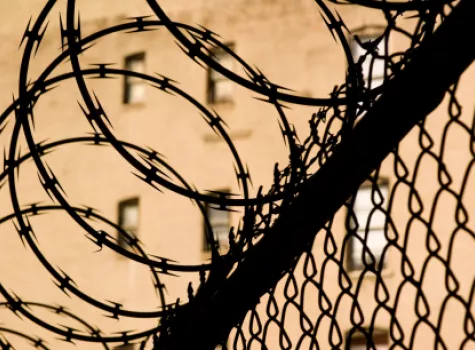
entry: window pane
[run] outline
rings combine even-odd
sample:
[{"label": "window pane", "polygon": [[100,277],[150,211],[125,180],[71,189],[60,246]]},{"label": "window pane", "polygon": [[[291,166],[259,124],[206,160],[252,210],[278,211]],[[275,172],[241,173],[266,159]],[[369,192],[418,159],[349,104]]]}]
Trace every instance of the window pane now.
[{"label": "window pane", "polygon": [[[378,264],[381,258],[384,247],[388,244],[383,230],[375,230],[369,232],[366,240],[365,259],[366,264],[370,264],[373,260],[368,252],[368,250],[371,252],[375,259],[375,263]],[[364,231],[358,231],[356,236],[361,237],[362,241],[356,238],[352,238],[352,254],[351,254],[353,266],[359,268],[363,268],[362,260],[362,256],[364,244]]]},{"label": "window pane", "polygon": [[[128,236],[136,236],[138,229],[139,203],[138,198],[134,198],[119,203],[119,226],[128,233]],[[119,246],[127,249],[131,248],[129,244],[128,239],[122,234],[118,233],[118,242]]]},{"label": "window pane", "polygon": [[357,221],[357,218],[354,217],[356,216],[350,215],[348,219],[349,223],[349,229],[353,231],[353,230],[357,229],[357,224],[359,225]]},{"label": "window pane", "polygon": [[[358,190],[354,205],[358,210],[363,209],[372,209],[375,204],[381,204],[384,208],[384,205],[387,201],[388,194],[388,190],[386,185],[379,185],[379,194],[375,187],[373,195],[373,187],[363,187]],[[372,198],[373,196],[375,203],[373,203]]]},{"label": "window pane", "polygon": [[386,216],[381,210],[376,210],[372,213],[371,218],[368,224],[368,220],[369,216],[373,209],[366,209],[362,210],[358,210],[355,214],[357,219],[358,225],[359,230],[364,230],[367,228],[370,230],[381,229],[384,227]]},{"label": "window pane", "polygon": [[357,210],[365,209],[369,209],[373,207],[373,204],[371,199],[371,195],[372,189],[369,187],[365,187],[358,190],[354,205]]},{"label": "window pane", "polygon": [[226,223],[226,225],[219,224],[221,225],[214,225],[212,226],[213,230],[214,238],[219,244],[219,246],[224,246],[228,245],[229,241],[229,227]]},{"label": "window pane", "polygon": [[386,38],[383,38],[379,43],[377,47],[377,52],[379,56],[385,56],[386,54]]},{"label": "window pane", "polygon": [[353,43],[352,52],[354,61],[358,61],[360,57],[364,55],[367,52],[357,43],[356,39]]},{"label": "window pane", "polygon": [[367,350],[367,346],[365,345],[360,344],[358,345],[351,345],[351,348],[349,349],[354,350]]},{"label": "window pane", "polygon": [[145,100],[145,91],[146,85],[141,82],[137,83],[136,81],[135,83],[130,85],[129,90],[129,96],[128,101],[129,103],[133,103],[144,102]]},{"label": "window pane", "polygon": [[[124,103],[139,103],[145,101],[145,88],[146,84],[142,79],[135,77],[125,77]],[[131,71],[141,73],[145,73],[145,53],[141,53],[127,57],[126,56],[125,63],[125,69]]]},{"label": "window pane", "polygon": [[384,78],[374,78],[374,76],[371,83],[371,87],[374,88],[378,87],[382,85],[384,81]]},{"label": "window pane", "polygon": [[228,219],[229,213],[226,211],[213,208],[209,207],[211,208],[208,208],[208,218],[211,224],[211,225],[224,224],[228,224]]},{"label": "window pane", "polygon": [[128,205],[123,207],[122,216],[122,226],[128,228],[137,227],[138,223],[138,207],[135,203],[134,205]]},{"label": "window pane", "polygon": [[[350,348],[350,350],[366,350],[368,349],[367,345],[361,344],[354,345],[352,344]],[[385,350],[389,349],[388,345],[386,344],[375,344],[375,346],[376,350]]]},{"label": "window pane", "polygon": [[218,81],[215,84],[215,100],[218,101],[224,101],[231,100],[233,89],[233,82],[227,79],[226,80]]},{"label": "window pane", "polygon": [[[208,206],[206,210],[207,218],[211,227],[212,232],[214,239],[218,245],[222,247],[229,245],[230,219],[230,212],[209,206]],[[210,249],[210,243],[208,239],[209,235],[208,230],[210,229],[205,225],[205,245],[206,249]],[[226,193],[230,191],[225,190],[220,192]]]},{"label": "window pane", "polygon": [[364,61],[361,63],[362,71],[363,78],[365,82],[365,86],[367,86],[369,81],[370,73],[370,67],[371,69],[370,63],[370,59],[366,58],[365,61]]},{"label": "window pane", "polygon": [[375,254],[381,255],[380,253],[386,245],[387,241],[383,230],[376,230],[368,232],[367,247]]},{"label": "window pane", "polygon": [[375,59],[373,65],[373,72],[372,70],[373,75],[373,79],[378,78],[384,77],[384,70],[385,64],[384,60],[380,59]]},{"label": "window pane", "polygon": [[[212,103],[218,102],[229,101],[232,99],[233,87],[233,82],[221,74],[214,70],[210,68],[209,78],[208,85],[209,90],[208,93],[209,102]],[[213,52],[215,60],[226,69],[232,72],[234,71],[234,61],[232,57],[226,52],[222,50],[218,50]],[[232,47],[232,44],[227,46]]]},{"label": "window pane", "polygon": [[128,70],[140,73],[144,73],[144,58],[142,57],[138,58],[132,58],[128,60],[126,69]]},{"label": "window pane", "polygon": [[210,72],[210,76],[211,80],[216,82],[217,81],[227,79],[224,76],[215,70],[211,70]]},{"label": "window pane", "polygon": [[[389,347],[389,337],[387,331],[377,331],[377,333],[373,335],[372,339],[374,344],[374,348],[377,350],[387,350]],[[367,340],[365,336],[360,334],[354,334],[350,342],[349,350],[364,350],[369,349],[367,344]]]},{"label": "window pane", "polygon": [[[353,59],[357,62],[361,56],[366,55],[361,67],[364,81],[366,86],[368,87],[371,73],[371,87],[373,88],[379,86],[383,83],[385,70],[385,62],[383,59],[379,59],[367,50],[360,45],[355,40],[352,47]],[[377,44],[376,55],[379,56],[386,56],[386,39],[384,38]],[[360,38],[360,40],[363,44],[371,42],[379,38],[376,36],[370,37],[369,36]]]},{"label": "window pane", "polygon": [[362,256],[363,245],[358,239],[354,238],[352,238],[352,252],[351,256],[353,264],[354,265],[359,267],[361,266],[361,262]]},{"label": "window pane", "polygon": [[368,217],[370,213],[370,209],[364,209],[360,210],[356,210],[355,212],[355,215],[357,219],[358,224],[358,228],[361,230],[363,230],[366,228],[368,220]]},{"label": "window pane", "polygon": [[[362,187],[357,193],[354,203],[353,211],[358,223],[358,229],[356,233],[356,237],[351,237],[351,251],[350,255],[352,268],[363,268],[363,242],[359,241],[357,237],[360,237],[364,242],[365,236],[367,230],[366,249],[372,253],[378,266],[383,251],[387,243],[384,233],[384,225],[386,217],[383,211],[379,209],[375,210],[375,206],[372,200],[373,195],[374,201],[381,204],[384,209],[387,203],[388,188],[387,185],[379,185],[379,195],[377,190],[370,187]],[[367,251],[364,257],[365,264],[370,264],[373,260]],[[350,228],[354,229],[355,225],[350,216]],[[370,220],[368,223],[369,215],[373,212]]]},{"label": "window pane", "polygon": [[371,230],[375,230],[373,229],[379,228],[379,229],[384,227],[386,216],[381,210],[377,210],[372,214],[369,226],[370,231]]},{"label": "window pane", "polygon": [[135,344],[129,344],[120,346],[113,348],[116,350],[134,350],[135,348]]},{"label": "window pane", "polygon": [[[233,71],[233,60],[230,55],[229,57],[226,53],[226,55],[220,55],[216,61],[220,63],[223,67],[231,71]],[[211,79],[216,80],[226,80],[227,78],[216,70],[212,69],[211,72]]]},{"label": "window pane", "polygon": [[231,71],[233,71],[233,59],[229,54],[225,53],[219,56],[218,57],[218,62],[225,68]]}]

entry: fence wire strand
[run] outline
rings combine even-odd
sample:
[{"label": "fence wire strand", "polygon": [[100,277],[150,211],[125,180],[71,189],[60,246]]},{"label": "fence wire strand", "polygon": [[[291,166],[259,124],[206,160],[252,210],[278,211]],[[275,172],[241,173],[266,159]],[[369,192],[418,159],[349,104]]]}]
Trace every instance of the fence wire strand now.
[{"label": "fence wire strand", "polygon": [[[371,73],[378,62],[384,62],[384,83],[403,71],[413,52],[449,15],[457,1],[315,0],[330,33],[340,45],[348,63],[347,79],[326,97],[305,97],[275,84],[259,70],[241,58],[211,30],[172,21],[155,0],[147,1],[157,18],[135,17],[84,37],[75,0],[68,0],[66,15],[60,18],[62,51],[33,82],[27,80],[31,61],[40,46],[56,1],[49,0],[37,18],[29,22],[22,40],[22,57],[18,96],[0,117],[1,133],[7,124],[13,125],[0,179],[0,183],[9,191],[14,212],[0,218],[0,223],[13,222],[22,242],[28,246],[61,291],[117,319],[153,319],[158,325],[149,329],[107,334],[64,307],[24,300],[0,281],[1,305],[66,341],[97,343],[107,350],[117,345],[138,344],[141,349],[166,338],[175,316],[203,290],[216,287],[209,277],[219,268],[237,266],[266,234],[279,216],[295,199],[302,184],[331,158],[335,149],[384,92],[386,84],[378,85]],[[475,287],[474,273],[461,270],[460,265],[470,271],[470,259],[462,263],[461,242],[471,242],[475,237],[468,218],[472,211],[470,177],[475,159],[475,118],[467,121],[457,94],[459,84],[455,84],[446,93],[444,121],[439,110],[418,124],[376,171],[369,175],[365,184],[371,203],[365,220],[359,220],[356,204],[360,192],[354,194],[317,234],[297,263],[234,329],[221,347],[227,349],[328,349],[357,348],[378,349],[381,341],[392,349],[413,349],[421,336],[433,349],[463,349],[475,345],[475,321],[473,315]],[[188,265],[148,253],[138,238],[92,208],[70,203],[57,177],[44,157],[47,153],[70,144],[112,147],[133,168],[136,176],[158,191],[168,190],[191,199],[202,213],[212,253],[212,263]],[[275,165],[273,184],[268,193],[252,195],[249,169],[241,158],[220,115],[190,95],[171,78],[128,71],[102,62],[87,68],[81,63],[81,55],[99,40],[112,34],[150,31],[165,28],[189,58],[259,95],[262,102],[272,104],[277,114],[290,159],[287,166]],[[126,142],[116,137],[108,113],[85,79],[90,77],[105,79],[113,77],[131,77],[141,79],[161,92],[168,93],[197,109],[211,129],[225,142],[234,159],[237,179],[243,191],[239,195],[199,191],[155,150]],[[104,247],[149,268],[160,305],[158,309],[147,311],[128,309],[117,301],[105,301],[88,294],[64,271],[49,261],[36,240],[31,217],[55,211],[66,212],[99,249]],[[34,114],[36,102],[45,94],[54,93],[53,88],[69,79],[75,81],[82,98],[78,106],[91,126],[91,134],[49,142],[40,142],[34,138],[34,119],[44,117]],[[364,42],[348,29],[334,7],[344,4],[369,8],[383,13],[386,24],[379,37],[370,42]],[[40,182],[53,204],[22,205],[18,191],[17,173],[26,161],[34,161]],[[221,251],[206,211],[207,206],[228,211],[243,209],[240,224],[229,232],[229,250]],[[162,276],[170,275],[188,280],[199,275],[201,286],[188,286],[188,301],[168,300]],[[302,142],[286,114],[286,107],[291,105],[313,106],[316,110],[309,118],[308,133]],[[0,324],[0,347],[13,350],[9,337],[19,337],[36,348],[50,349],[44,340]],[[219,63],[211,54],[215,48],[225,51],[242,66],[246,76],[240,76]],[[466,137],[468,147],[460,162],[453,162],[450,146],[455,128]],[[382,218],[383,249],[377,252],[370,243],[373,222]],[[36,313],[39,308],[81,324],[80,329],[58,324]],[[389,52],[387,44],[395,34],[411,43],[402,52]],[[456,339],[444,333],[448,323],[457,322],[463,326],[463,337]],[[366,51],[361,57],[352,57],[351,47],[353,39]],[[93,229],[92,219],[110,226],[109,232]],[[20,134],[24,136],[28,146],[27,153],[18,151]],[[66,61],[71,71],[53,76],[54,71]],[[415,22],[411,30],[401,24],[408,13]],[[131,248],[124,248],[110,232],[119,233]],[[361,254],[354,256],[355,247],[360,247]],[[379,43],[384,43],[384,52],[378,51]]]}]

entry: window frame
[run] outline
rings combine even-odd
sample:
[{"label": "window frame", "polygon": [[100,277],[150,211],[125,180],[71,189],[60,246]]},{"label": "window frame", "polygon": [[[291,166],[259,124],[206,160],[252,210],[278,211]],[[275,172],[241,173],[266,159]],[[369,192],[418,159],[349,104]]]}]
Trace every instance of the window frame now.
[{"label": "window frame", "polygon": [[[365,88],[369,88],[374,89],[384,84],[386,77],[386,62],[381,59],[372,59],[373,55],[369,54],[365,58],[365,63],[369,58],[368,67],[368,72],[364,71],[365,64],[361,65],[362,70],[361,72]],[[355,35],[349,38],[350,45],[350,49],[354,62],[356,63],[362,55],[356,57],[356,49],[364,50],[355,38],[355,36],[358,36],[360,42],[364,43],[368,41],[373,41],[379,38],[384,34],[380,27],[365,27],[354,31]],[[382,74],[376,76],[374,70],[377,61],[381,60],[383,64]],[[386,51],[390,52],[389,39],[385,36],[381,39],[382,48]],[[369,76],[371,72],[371,84],[370,86]],[[375,85],[376,81],[380,82]],[[364,76],[366,72],[368,76]]]},{"label": "window frame", "polygon": [[[232,92],[230,96],[226,98],[222,98],[218,99],[216,92],[217,88],[217,84],[224,81],[233,84],[232,80],[231,80],[226,77],[215,71],[210,67],[208,67],[207,72],[207,103],[212,104],[229,103],[233,101]],[[234,60],[234,58],[222,48],[215,48],[210,50],[212,58],[219,63],[219,56],[228,56],[230,60]],[[223,45],[234,51],[235,49],[235,42],[230,42]],[[219,79],[213,78],[215,74]],[[234,63],[231,70],[234,71]]]},{"label": "window frame", "polygon": [[[136,238],[138,235],[139,224],[140,212],[140,205],[139,207],[140,201],[138,196],[119,201],[117,206],[118,210],[118,224],[124,231],[133,233]],[[129,228],[123,226],[124,214],[124,208],[134,205],[137,207],[137,224],[134,231]],[[117,237],[118,245],[124,249],[131,250],[131,247],[123,236],[117,231]]]},{"label": "window frame", "polygon": [[[365,222],[363,226],[359,223],[359,229],[351,229],[351,211],[356,216],[356,211],[354,210],[356,198],[360,189],[370,189],[372,196],[373,190],[373,182],[365,181],[358,189],[355,195],[349,199],[345,219],[345,225],[346,235],[348,238],[348,250],[346,256],[347,263],[346,263],[348,271],[360,271],[364,270],[366,266],[364,262],[364,256],[360,257],[361,264],[356,264],[353,258],[354,242],[355,238],[352,233],[358,234],[359,231],[366,235],[366,230],[367,222]],[[383,203],[382,208],[387,210],[390,192],[390,186],[389,179],[385,178],[381,178],[375,183],[379,188],[386,187],[387,197],[383,199]],[[387,254],[386,252],[380,269],[381,255],[377,261],[376,259],[374,266],[377,272],[384,270],[388,267]],[[370,224],[367,234],[369,235],[371,231],[382,231],[382,235],[386,235],[384,229],[387,223],[384,223],[382,227],[372,228]],[[385,248],[381,250],[382,254]],[[370,211],[374,209],[374,202],[373,207]]]},{"label": "window frame", "polygon": [[135,350],[136,348],[135,344],[132,344],[131,343],[127,344],[121,345],[114,347],[114,350]]},{"label": "window frame", "polygon": [[[345,349],[352,350],[352,346],[359,346],[366,345],[366,349],[368,349],[367,338],[364,333],[358,330],[353,330],[346,332],[345,341],[346,344]],[[390,338],[389,331],[386,329],[379,328],[375,328],[372,333],[372,340],[377,350],[379,345],[382,345],[389,349]],[[368,331],[367,327],[364,331]]]},{"label": "window frame", "polygon": [[[227,233],[226,238],[230,237],[229,236],[229,232],[231,227],[231,216],[229,211],[225,210],[217,209],[216,207],[212,207],[209,203],[204,203],[204,207],[205,213],[209,221],[212,230],[213,230],[212,234],[214,234],[213,225],[212,220],[210,220],[209,213],[210,210],[219,211],[226,213],[227,221]],[[203,218],[203,250],[207,252],[211,251],[212,247],[211,242],[208,241],[208,228],[206,224],[206,220],[207,219]],[[227,187],[226,189],[222,189],[211,192],[215,195],[213,196],[219,197],[221,193],[226,194],[230,194],[230,191]],[[229,247],[229,242],[227,238],[226,242],[223,246],[220,242],[219,238],[213,235],[216,243],[218,245],[218,249],[224,247],[224,248]]]},{"label": "window frame", "polygon": [[114,350],[135,350],[136,348],[136,344],[128,343],[130,344],[125,344],[118,346],[114,347]]},{"label": "window frame", "polygon": [[[131,91],[135,85],[145,85],[144,81],[138,78],[125,75],[123,80],[124,84],[123,89],[123,104],[128,105],[137,105],[144,104],[146,100],[145,91],[141,100],[137,101],[131,101]],[[145,71],[139,73],[145,73],[146,65],[146,53],[143,51],[128,55],[124,59],[124,70],[130,70],[130,63],[136,60],[141,60],[143,63],[143,70]]]}]

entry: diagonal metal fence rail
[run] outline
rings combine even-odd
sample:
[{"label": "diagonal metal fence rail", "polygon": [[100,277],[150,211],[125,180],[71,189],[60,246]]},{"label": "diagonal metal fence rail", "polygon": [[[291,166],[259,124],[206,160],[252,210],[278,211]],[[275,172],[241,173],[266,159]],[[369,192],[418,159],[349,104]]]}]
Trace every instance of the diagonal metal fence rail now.
[{"label": "diagonal metal fence rail", "polygon": [[[31,82],[31,61],[41,44],[57,0],[48,0],[39,15],[29,22],[21,43],[22,52],[16,97],[0,117],[2,138],[10,126],[0,181],[9,193],[14,212],[0,218],[0,223],[13,222],[22,242],[41,263],[60,290],[116,319],[157,320],[154,328],[108,334],[62,306],[23,299],[0,280],[1,306],[68,342],[97,344],[106,349],[134,344],[143,349],[343,349],[415,348],[466,349],[475,346],[474,297],[475,293],[474,234],[470,219],[475,213],[473,177],[475,119],[462,112],[458,86],[468,83],[463,74],[473,62],[475,50],[470,43],[475,33],[475,3],[470,0],[453,1],[315,0],[327,27],[344,52],[348,65],[346,80],[326,97],[304,97],[276,84],[223,43],[219,36],[206,28],[174,22],[156,0],[146,0],[156,17],[136,17],[84,37],[76,0],[68,0],[65,14],[60,19],[62,52]],[[138,238],[92,208],[71,203],[46,158],[47,153],[71,144],[111,147],[129,164],[140,179],[158,191],[171,191],[195,202],[203,217],[212,253],[211,263],[188,265],[148,253]],[[104,62],[89,67],[81,63],[81,55],[100,40],[113,34],[131,34],[164,28],[189,58],[244,87],[275,108],[288,151],[289,164],[282,168],[276,164],[271,191],[252,195],[249,169],[241,158],[221,116],[189,94],[170,78],[120,69]],[[138,78],[196,108],[210,127],[225,142],[234,159],[237,179],[243,192],[239,195],[199,191],[155,150],[118,139],[107,111],[88,83],[88,78],[105,79],[124,76]],[[118,301],[101,300],[86,292],[62,269],[49,261],[37,242],[31,217],[57,211],[64,212],[78,224],[88,240],[149,268],[160,307],[144,312],[125,307]],[[82,96],[78,106],[91,126],[91,134],[42,143],[35,138],[35,119],[48,117],[34,113],[37,102],[46,94],[55,94],[53,88],[71,79]],[[334,5],[360,6],[383,13],[386,23],[380,37],[368,43],[349,32]],[[24,206],[20,200],[18,172],[27,161],[34,163],[40,182],[52,203]],[[207,214],[207,205],[224,211],[243,210],[240,225],[229,232],[229,251],[220,250]],[[300,138],[286,115],[286,107],[294,105],[315,106],[316,112],[310,116],[308,134]],[[189,281],[199,276],[200,286],[188,285],[188,301],[168,300],[163,277],[172,275]],[[0,343],[3,349],[14,348],[9,339],[17,336],[38,349],[50,349],[45,341],[8,325],[0,325]],[[404,36],[411,45],[400,52],[382,52],[376,48],[396,34]],[[230,54],[246,74],[241,76],[220,64],[213,53],[216,47]],[[371,72],[376,62],[384,62],[384,83],[376,88]],[[454,161],[450,146],[454,137],[467,143]],[[350,37],[359,42],[366,52],[358,59],[352,56]],[[47,313],[77,322],[78,329],[53,322]],[[355,209],[364,197],[369,204],[363,215]],[[110,227],[110,231],[94,229],[92,219]],[[373,239],[375,222],[379,222],[380,241]],[[401,23],[409,17],[415,22],[410,31]],[[54,74],[63,63],[69,64],[69,72]],[[129,246],[125,248],[111,232],[118,232]],[[22,153],[19,148],[23,137],[29,150]],[[344,214],[346,218],[343,228],[335,218]],[[446,332],[449,323],[456,324],[457,332]]]}]

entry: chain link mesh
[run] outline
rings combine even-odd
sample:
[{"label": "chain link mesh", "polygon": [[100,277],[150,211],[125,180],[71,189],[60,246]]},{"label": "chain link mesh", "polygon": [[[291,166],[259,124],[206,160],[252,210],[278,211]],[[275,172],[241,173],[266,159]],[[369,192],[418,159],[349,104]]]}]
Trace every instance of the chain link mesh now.
[{"label": "chain link mesh", "polygon": [[[23,38],[24,52],[19,96],[0,118],[0,126],[15,116],[11,141],[0,176],[2,183],[8,183],[15,212],[2,218],[0,223],[14,220],[19,237],[28,245],[61,290],[117,319],[125,318],[158,320],[158,326],[145,330],[107,334],[62,307],[25,301],[0,283],[3,306],[67,341],[95,342],[107,349],[114,344],[152,344],[157,349],[167,342],[175,321],[181,312],[220,288],[222,281],[210,277],[230,275],[270,231],[277,219],[298,197],[300,187],[330,159],[341,142],[366,115],[384,92],[386,84],[372,87],[375,64],[384,64],[384,82],[390,81],[409,64],[414,51],[433,35],[438,25],[442,25],[457,1],[436,1],[316,0],[327,28],[341,45],[348,63],[346,82],[333,90],[328,98],[314,98],[296,95],[277,85],[242,59],[210,30],[171,21],[156,1],[147,0],[158,20],[142,17],[130,18],[124,23],[83,37],[74,1],[68,1],[66,21],[61,20],[62,52],[35,82],[27,82],[28,63],[39,47],[47,26],[46,19],[56,2],[49,0],[37,19],[27,27]],[[473,259],[474,237],[469,218],[475,210],[471,196],[475,189],[470,176],[475,159],[474,146],[475,120],[462,108],[458,94],[459,84],[471,84],[464,77],[448,90],[442,107],[417,124],[411,132],[373,173],[369,175],[362,191],[355,193],[321,229],[294,265],[233,330],[221,347],[228,349],[313,349],[369,348],[411,349],[415,348],[462,349],[474,346],[475,326],[472,301],[475,293]],[[274,106],[279,116],[280,126],[288,148],[290,163],[285,168],[275,164],[273,185],[268,193],[251,196],[249,171],[240,158],[220,116],[190,96],[171,79],[114,68],[102,63],[88,69],[81,67],[79,58],[95,41],[112,33],[148,31],[165,26],[188,57],[262,96],[261,100]],[[212,263],[198,265],[185,265],[147,253],[138,238],[92,209],[69,204],[57,177],[42,157],[49,151],[70,143],[111,146],[132,166],[142,181],[157,189],[166,189],[187,197],[196,203],[205,221],[208,242],[212,252]],[[236,164],[236,176],[242,188],[242,195],[199,192],[156,152],[115,138],[107,114],[98,97],[88,89],[85,78],[92,76],[101,80],[117,75],[142,79],[159,90],[182,98],[201,112],[205,121],[228,145]],[[102,301],[89,296],[64,272],[48,261],[37,244],[29,217],[56,210],[63,210],[78,223],[91,241],[150,268],[160,304],[159,310],[143,312],[128,309],[118,302]],[[56,84],[74,78],[83,99],[80,108],[95,132],[91,135],[46,143],[33,139],[33,110],[38,99]],[[372,8],[383,14],[387,24],[374,41],[365,41],[349,31],[333,7],[342,4]],[[34,160],[44,191],[58,204],[21,207],[16,191],[15,172],[28,159]],[[240,225],[229,232],[229,251],[219,251],[206,210],[209,205],[218,210],[244,209]],[[188,301],[167,302],[162,277],[173,274],[189,280],[190,274],[199,275],[200,287],[188,286]],[[302,143],[285,113],[285,107],[292,104],[314,106],[319,110],[309,118],[308,136]],[[41,308],[82,323],[82,330],[62,326],[37,317],[30,308]],[[232,56],[243,68],[247,76],[240,76],[220,65],[211,52],[217,48]],[[5,349],[12,347],[6,338],[13,334],[31,342],[34,347],[48,349],[44,342],[16,330],[0,327],[0,345]],[[116,229],[132,249],[125,249],[107,231],[96,231],[88,222],[92,217]],[[393,35],[401,35],[408,43],[404,52],[389,52],[387,44]],[[71,72],[49,78],[50,73],[64,60],[70,60]],[[30,152],[17,157],[17,140],[20,132],[24,133]],[[361,57],[352,57],[349,36],[365,50]],[[371,202],[362,215],[358,207],[364,196]],[[414,24],[409,27],[403,23],[410,12]]]}]

